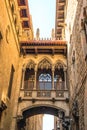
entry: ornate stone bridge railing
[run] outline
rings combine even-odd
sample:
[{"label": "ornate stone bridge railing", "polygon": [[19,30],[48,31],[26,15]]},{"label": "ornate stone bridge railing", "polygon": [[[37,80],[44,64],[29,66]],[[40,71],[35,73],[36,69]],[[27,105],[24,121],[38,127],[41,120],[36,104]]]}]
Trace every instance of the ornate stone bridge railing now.
[{"label": "ornate stone bridge railing", "polygon": [[22,89],[20,91],[20,97],[23,99],[28,99],[32,100],[33,99],[38,100],[42,100],[47,99],[45,100],[49,99],[48,100],[52,99],[56,101],[57,100],[65,100],[69,99],[68,90],[32,90],[34,91],[30,90],[26,90]]}]

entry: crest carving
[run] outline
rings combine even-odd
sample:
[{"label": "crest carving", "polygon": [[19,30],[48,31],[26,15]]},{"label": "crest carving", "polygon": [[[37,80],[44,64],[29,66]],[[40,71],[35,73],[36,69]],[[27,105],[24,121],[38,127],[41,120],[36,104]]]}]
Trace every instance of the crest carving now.
[{"label": "crest carving", "polygon": [[48,60],[47,59],[43,59],[45,60],[42,60],[39,64],[38,68],[43,69],[48,69],[52,68],[52,67]]},{"label": "crest carving", "polygon": [[63,68],[63,64],[58,62],[55,66],[55,69],[58,69]]},{"label": "crest carving", "polygon": [[26,68],[33,69],[35,69],[35,64],[32,60],[27,64]]}]

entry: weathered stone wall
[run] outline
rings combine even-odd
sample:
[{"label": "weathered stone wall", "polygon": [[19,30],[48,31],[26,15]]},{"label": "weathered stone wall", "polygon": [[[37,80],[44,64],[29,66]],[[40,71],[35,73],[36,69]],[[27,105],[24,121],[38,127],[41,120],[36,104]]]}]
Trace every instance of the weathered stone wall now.
[{"label": "weathered stone wall", "polygon": [[[18,68],[19,56],[19,52],[20,52],[18,40],[17,35],[16,29],[14,25],[14,21],[13,21],[11,9],[9,5],[8,0],[1,0],[0,3],[0,30],[2,34],[2,38],[3,37],[0,41],[0,102],[1,100],[7,105],[7,109],[2,112],[2,115],[0,123],[0,129],[7,130],[11,129],[10,128],[11,123],[13,118],[13,109],[15,105],[15,95],[17,83]],[[12,86],[11,97],[10,100],[7,95],[8,91],[9,83],[10,79],[11,67],[13,65],[15,71],[14,72],[13,82]]]},{"label": "weathered stone wall", "polygon": [[84,118],[85,130],[86,130],[87,126],[87,79],[86,77],[85,88],[84,101]]},{"label": "weathered stone wall", "polygon": [[85,116],[84,113],[84,93],[85,89],[84,84],[83,84],[78,93],[77,96],[78,103],[79,105],[78,104],[79,110],[79,126],[80,130],[85,130],[84,117]]},{"label": "weathered stone wall", "polygon": [[[79,109],[79,130],[86,130],[85,124],[87,124],[86,120],[84,123],[85,115],[84,110],[87,109],[85,103],[86,105],[87,103],[87,102],[84,102],[84,96],[85,90],[86,92],[85,86],[87,86],[86,79],[87,81],[87,65],[85,59],[83,50],[84,42],[82,44],[81,35],[81,20],[83,17],[83,7],[85,7],[87,3],[86,3],[87,1],[85,0],[78,0],[80,1],[75,0],[77,3],[76,12],[73,17],[74,18],[74,22],[72,28],[72,32],[69,33],[72,33],[67,36],[70,36],[70,42],[68,43],[69,45],[68,61],[69,79],[70,95],[70,111],[72,111],[73,102],[77,100]],[[70,8],[71,3],[69,4],[68,2],[68,10],[72,10]],[[67,22],[69,17],[70,20],[70,16],[68,12],[67,15]],[[74,5],[72,4],[72,8],[75,8],[73,7]],[[74,61],[73,59],[74,57]],[[85,101],[87,101],[86,99]],[[84,107],[85,104],[85,108]],[[70,3],[70,0],[69,1]],[[74,52],[76,53],[73,53]]]},{"label": "weathered stone wall", "polygon": [[31,117],[27,119],[26,120],[26,130],[42,130],[43,128],[42,129],[43,125],[43,115],[39,114],[41,115],[36,115]]}]

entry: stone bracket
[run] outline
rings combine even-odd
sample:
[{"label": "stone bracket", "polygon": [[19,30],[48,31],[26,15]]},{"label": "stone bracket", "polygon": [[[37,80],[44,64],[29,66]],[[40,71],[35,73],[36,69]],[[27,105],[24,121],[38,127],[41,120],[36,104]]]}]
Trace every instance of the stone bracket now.
[{"label": "stone bracket", "polygon": [[7,107],[6,103],[4,103],[1,99],[0,104],[0,112],[4,111]]}]

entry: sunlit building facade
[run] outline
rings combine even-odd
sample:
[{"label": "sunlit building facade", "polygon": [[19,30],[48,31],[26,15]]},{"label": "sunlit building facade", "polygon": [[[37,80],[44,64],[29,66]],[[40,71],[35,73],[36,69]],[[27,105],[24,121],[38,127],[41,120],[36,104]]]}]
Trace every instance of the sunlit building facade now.
[{"label": "sunlit building facade", "polygon": [[87,98],[86,93],[87,89],[86,85],[87,87],[87,1],[85,0],[73,0],[75,1],[69,0],[68,3],[67,9],[67,13],[66,20],[65,20],[67,25],[66,28],[66,39],[68,42],[68,70],[70,94],[70,116],[72,119],[72,124],[71,122],[72,128],[72,129],[77,130],[86,130],[87,128],[87,117],[86,113],[87,105]]},{"label": "sunlit building facade", "polygon": [[87,0],[56,0],[56,11],[55,30],[55,34],[52,30],[52,39],[48,40],[39,40],[39,28],[37,31],[36,39],[34,39],[33,30],[32,16],[30,15],[29,8],[28,0],[0,0],[0,7],[1,8],[0,15],[0,130],[42,130],[43,118],[43,114],[50,114],[56,116],[54,123],[54,129],[67,130],[87,130],[87,112],[86,114],[87,106],[87,95],[86,91],[87,87]]}]

